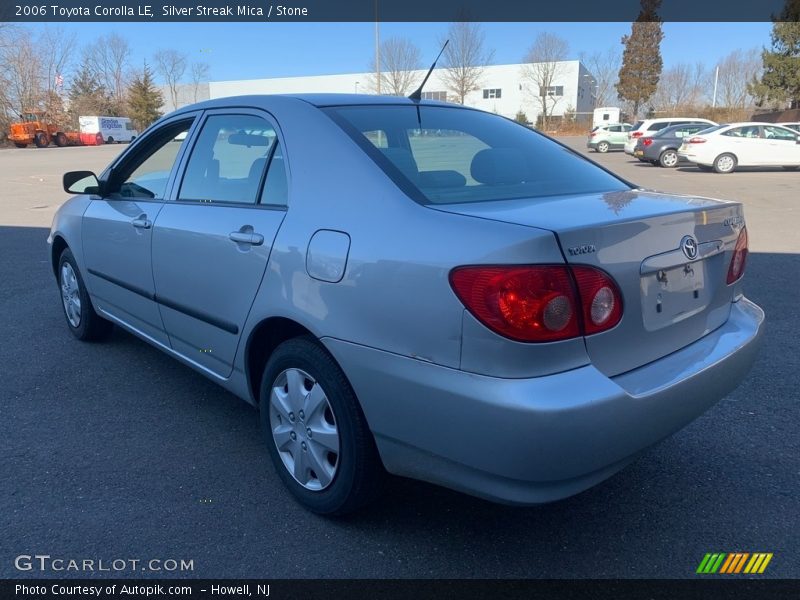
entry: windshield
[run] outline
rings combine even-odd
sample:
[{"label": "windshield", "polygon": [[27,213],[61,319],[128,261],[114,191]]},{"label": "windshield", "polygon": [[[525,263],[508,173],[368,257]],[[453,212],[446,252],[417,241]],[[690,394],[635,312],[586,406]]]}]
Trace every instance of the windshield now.
[{"label": "windshield", "polygon": [[630,186],[583,157],[528,128],[493,114],[473,110],[433,106],[380,105],[332,107],[325,110],[403,190],[421,203],[441,204],[490,201],[627,190]]}]

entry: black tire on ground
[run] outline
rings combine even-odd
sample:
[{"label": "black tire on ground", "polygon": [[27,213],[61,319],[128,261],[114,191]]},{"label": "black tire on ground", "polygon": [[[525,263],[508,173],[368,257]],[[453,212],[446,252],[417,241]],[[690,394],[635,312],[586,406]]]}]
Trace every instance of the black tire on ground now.
[{"label": "black tire on ground", "polygon": [[657,160],[649,160],[650,164],[654,166],[659,166],[659,161]]},{"label": "black tire on ground", "polygon": [[18,148],[26,148],[28,144],[19,142],[14,142],[14,145]]},{"label": "black tire on ground", "polygon": [[[356,511],[371,501],[380,493],[385,473],[372,435],[357,399],[344,373],[330,354],[311,336],[289,339],[275,350],[265,366],[259,392],[260,417],[263,434],[272,460],[281,479],[298,502],[310,511],[325,515],[340,516]],[[312,491],[297,481],[283,461],[273,436],[271,416],[271,395],[277,381],[284,372],[291,369],[303,370],[312,379],[302,381],[305,390],[314,382],[319,385],[327,398],[339,438],[339,452],[336,457],[333,477],[327,487]],[[273,418],[300,431],[305,429],[305,423],[298,421],[301,416],[292,414],[294,426],[277,416]],[[291,440],[302,439],[299,434],[293,432]],[[312,438],[308,437],[308,446],[302,446],[310,451]],[[310,415],[302,415],[306,419],[311,419]]]},{"label": "black tire on ground", "polygon": [[59,132],[56,136],[55,138],[55,142],[56,146],[60,147],[64,147],[67,145],[68,141],[66,135],[63,133]]},{"label": "black tire on ground", "polygon": [[702,171],[707,172],[711,172],[713,169],[713,167],[705,165],[697,164],[696,163],[697,168]]},{"label": "black tire on ground", "polygon": [[106,143],[110,143],[108,144],[114,143],[114,138],[111,136],[109,136],[106,141]]},{"label": "black tire on ground", "polygon": [[42,148],[46,147],[51,143],[46,133],[37,133],[34,139],[34,142],[37,148]]},{"label": "black tire on ground", "polygon": [[788,166],[783,166],[782,168],[788,171],[793,171],[798,170],[799,167],[800,169],[800,166],[796,165],[786,165]]},{"label": "black tire on ground", "polygon": [[722,174],[727,174],[735,171],[737,164],[736,158],[733,154],[727,153],[723,153],[715,158],[713,167],[715,172]]},{"label": "black tire on ground", "polygon": [[[96,313],[89,297],[78,266],[70,249],[66,248],[62,253],[59,260],[57,274],[57,281],[62,298],[62,309],[69,329],[76,338],[83,341],[99,341],[107,338],[113,329],[113,324]],[[80,312],[79,319],[76,326],[71,322],[63,301],[64,277],[63,273],[66,263],[70,266],[78,284],[77,296],[80,302]]]},{"label": "black tire on ground", "polygon": [[664,168],[674,168],[678,165],[679,159],[677,153],[674,149],[667,149],[661,153],[657,164]]},{"label": "black tire on ground", "polygon": [[607,153],[609,149],[609,145],[606,141],[602,141],[597,144],[596,148],[597,152],[602,153]]}]

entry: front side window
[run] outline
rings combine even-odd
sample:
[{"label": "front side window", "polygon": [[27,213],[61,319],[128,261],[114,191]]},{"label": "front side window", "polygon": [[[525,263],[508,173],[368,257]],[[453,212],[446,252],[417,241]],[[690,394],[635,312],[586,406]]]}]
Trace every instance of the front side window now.
[{"label": "front side window", "polygon": [[144,199],[163,199],[170,174],[194,119],[190,118],[168,124],[149,134],[145,144],[138,152],[119,166],[114,168],[109,186],[110,197],[115,197]]},{"label": "front side window", "polygon": [[739,138],[754,139],[760,137],[758,126],[745,126],[741,127],[734,127],[720,134],[730,137]]},{"label": "front side window", "polygon": [[258,198],[263,176],[277,139],[274,129],[266,120],[254,115],[212,115],[205,121],[189,159],[178,196],[178,200],[211,203],[234,203],[255,204]]},{"label": "front side window", "polygon": [[[426,106],[389,105],[385,106],[354,106],[332,107],[325,110],[393,180],[413,198],[424,204],[441,204],[488,201],[626,190],[630,188],[624,182],[568,149],[528,128],[496,115],[467,109]],[[377,148],[365,134],[379,129],[386,133],[386,147]]]}]

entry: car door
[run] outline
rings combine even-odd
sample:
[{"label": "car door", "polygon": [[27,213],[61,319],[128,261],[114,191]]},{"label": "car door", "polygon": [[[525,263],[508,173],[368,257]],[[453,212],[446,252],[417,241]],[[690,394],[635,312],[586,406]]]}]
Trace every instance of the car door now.
[{"label": "car door", "polygon": [[87,269],[87,285],[91,291],[96,308],[153,340],[165,345],[169,344],[155,299],[151,260],[152,225],[164,205],[164,201],[174,180],[176,168],[184,149],[184,141],[198,113],[189,113],[167,121],[142,139],[100,176],[103,181],[103,197],[94,198],[84,214],[82,224],[82,241],[84,258]]},{"label": "car door", "polygon": [[627,138],[627,134],[622,133],[622,127],[619,125],[613,125],[608,127],[608,140],[611,145],[616,147],[623,146]]},{"label": "car door", "polygon": [[764,146],[760,137],[760,129],[758,125],[737,126],[723,132],[719,137],[721,143],[717,154],[728,153],[732,153],[736,156],[738,165],[743,166],[749,166],[762,164],[763,158],[760,154],[764,152]]},{"label": "car door", "polygon": [[287,170],[277,126],[265,112],[238,109],[207,111],[195,140],[183,161],[181,181],[156,219],[153,234],[153,278],[161,315],[173,350],[219,377],[229,377],[242,330],[265,271],[274,239],[285,215],[288,195]]},{"label": "car door", "polygon": [[798,135],[785,128],[766,125],[762,127],[764,136],[765,147],[767,148],[769,164],[777,166],[789,166],[800,165],[800,143],[798,143]]}]

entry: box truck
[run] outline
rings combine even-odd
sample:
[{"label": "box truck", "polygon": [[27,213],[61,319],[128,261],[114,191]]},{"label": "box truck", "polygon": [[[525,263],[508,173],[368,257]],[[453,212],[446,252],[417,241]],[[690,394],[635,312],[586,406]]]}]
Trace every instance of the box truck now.
[{"label": "box truck", "polygon": [[81,140],[84,144],[93,145],[97,144],[130,142],[139,134],[134,128],[129,118],[123,117],[93,116],[80,116],[79,121]]}]

